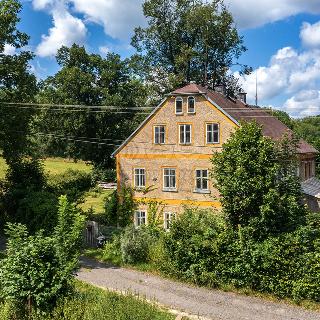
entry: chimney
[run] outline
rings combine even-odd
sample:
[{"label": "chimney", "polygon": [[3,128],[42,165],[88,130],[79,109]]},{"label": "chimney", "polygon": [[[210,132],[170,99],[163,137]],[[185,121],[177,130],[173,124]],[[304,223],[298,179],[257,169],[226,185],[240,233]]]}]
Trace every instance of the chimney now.
[{"label": "chimney", "polygon": [[226,88],[224,84],[222,83],[218,84],[214,86],[214,91],[218,92],[219,93],[220,93],[225,96],[226,94]]},{"label": "chimney", "polygon": [[246,104],[246,97],[247,93],[245,92],[244,92],[241,88],[237,94],[237,99],[241,101]]}]

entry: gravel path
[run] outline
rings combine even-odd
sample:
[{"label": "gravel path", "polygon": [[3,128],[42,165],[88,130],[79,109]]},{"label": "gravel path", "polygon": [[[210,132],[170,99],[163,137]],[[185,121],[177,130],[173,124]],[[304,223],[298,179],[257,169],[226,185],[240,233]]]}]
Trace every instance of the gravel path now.
[{"label": "gravel path", "polygon": [[158,277],[150,274],[117,267],[101,264],[97,262],[86,258],[82,258],[82,268],[77,275],[79,279],[97,286],[118,291],[129,291],[135,294],[145,297],[150,300],[154,300],[166,307],[185,312],[192,315],[200,315],[199,319],[228,320],[320,320],[320,313],[308,311],[298,307],[288,305],[284,303],[277,303],[253,297],[249,297],[233,293],[228,293],[220,291],[194,287]]}]

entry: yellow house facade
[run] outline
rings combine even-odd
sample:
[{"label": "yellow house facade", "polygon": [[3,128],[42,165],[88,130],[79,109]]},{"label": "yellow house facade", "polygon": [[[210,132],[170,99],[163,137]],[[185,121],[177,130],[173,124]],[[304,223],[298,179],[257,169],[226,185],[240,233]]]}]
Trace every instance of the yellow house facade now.
[{"label": "yellow house facade", "polygon": [[[165,227],[169,227],[171,219],[183,209],[183,205],[189,205],[202,208],[220,208],[219,195],[216,189],[212,185],[210,177],[211,164],[210,160],[214,152],[221,152],[223,143],[227,141],[233,131],[240,126],[240,121],[253,118],[262,119],[263,115],[260,111],[247,105],[243,96],[236,100],[225,97],[222,93],[212,91],[194,84],[190,84],[169,94],[140,126],[114,153],[116,159],[118,190],[124,184],[131,186],[135,191],[134,196],[139,205],[135,215],[135,222],[137,226],[148,222],[148,201],[157,201],[163,205],[163,218]],[[316,150],[304,143],[303,157],[311,163],[311,168],[308,172],[313,176]],[[274,130],[282,130],[287,129],[281,122],[272,117]],[[266,119],[270,120],[269,113]]]}]

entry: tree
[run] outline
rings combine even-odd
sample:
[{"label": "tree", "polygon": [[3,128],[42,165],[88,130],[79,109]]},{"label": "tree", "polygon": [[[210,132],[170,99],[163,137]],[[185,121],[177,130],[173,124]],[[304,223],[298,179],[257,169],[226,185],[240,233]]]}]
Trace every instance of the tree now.
[{"label": "tree", "polygon": [[282,141],[277,143],[263,136],[262,128],[253,122],[244,124],[232,134],[231,138],[223,145],[223,152],[215,153],[212,159],[214,183],[221,194],[221,201],[224,211],[227,215],[230,222],[234,227],[250,225],[258,237],[264,236],[268,234],[276,234],[294,227],[305,214],[304,208],[301,204],[302,194],[299,179],[296,175],[296,141],[285,136]]},{"label": "tree", "polygon": [[[74,280],[73,272],[78,266],[78,261],[80,253],[80,246],[84,220],[75,207],[68,202],[65,197],[61,197],[59,201],[59,211],[58,222],[55,228],[52,236],[46,236],[40,231],[35,236],[30,236],[25,225],[17,224],[8,224],[7,231],[8,238],[7,255],[0,263],[0,297],[8,303],[12,303],[22,314],[27,313],[31,316],[32,309],[43,312],[47,312],[53,309],[58,299],[64,296],[72,291]],[[12,318],[20,318],[18,314]]]},{"label": "tree", "polygon": [[[63,46],[58,52],[56,58],[61,70],[41,83],[41,89],[37,100],[42,103],[94,106],[98,108],[62,108],[52,107],[43,112],[35,125],[35,130],[46,133],[54,133],[52,137],[44,137],[40,140],[46,154],[56,155],[57,149],[60,155],[91,161],[97,166],[110,167],[113,163],[110,156],[118,144],[133,131],[141,119],[141,115],[137,116],[137,108],[144,106],[147,98],[147,88],[135,74],[134,70],[135,62],[128,59],[122,60],[118,54],[109,53],[105,59],[99,55],[87,53],[84,47],[74,45],[69,48]],[[114,107],[110,111],[99,109],[101,105]],[[62,139],[56,136],[64,138],[69,137],[69,140]],[[101,142],[100,146],[97,142]]]},{"label": "tree", "polygon": [[[13,103],[32,102],[37,90],[36,78],[30,71],[29,61],[34,57],[31,52],[22,49],[28,44],[29,36],[16,28],[20,20],[19,15],[21,8],[20,2],[16,0],[4,0],[0,2],[0,149],[9,167],[7,178],[7,184],[0,189],[0,195],[5,196],[4,205],[4,211],[10,215],[16,211],[18,199],[22,192],[16,192],[22,185],[25,192],[30,186],[40,188],[44,180],[42,167],[37,159],[30,134],[30,124],[36,112],[31,109],[22,109]],[[15,50],[14,55],[7,55],[4,51],[7,46],[12,46]]]},{"label": "tree", "polygon": [[27,135],[29,122],[34,112],[27,110],[21,111],[12,106],[5,105],[4,102],[31,102],[36,91],[36,77],[30,73],[28,62],[33,58],[33,54],[28,51],[21,51],[12,55],[7,55],[3,52],[6,46],[11,46],[18,50],[27,45],[29,37],[17,29],[17,25],[20,20],[18,16],[21,9],[21,4],[15,0],[5,0],[0,2],[0,98],[0,104],[1,108],[0,119],[0,147],[3,151],[3,155],[9,165],[13,162],[18,162],[27,153],[30,145]]},{"label": "tree", "polygon": [[[135,33],[132,39],[132,45],[141,53],[145,53],[145,59],[150,66],[148,75],[151,81],[159,82],[160,89],[167,90],[194,81],[203,85],[213,85],[230,80],[235,80],[227,76],[227,72],[245,50],[242,39],[235,28],[232,16],[228,11],[221,0],[215,0],[206,4],[200,0],[146,0],[143,6],[143,11],[149,25],[145,28],[139,27],[135,29]],[[244,67],[243,71],[248,71],[248,67]]]}]

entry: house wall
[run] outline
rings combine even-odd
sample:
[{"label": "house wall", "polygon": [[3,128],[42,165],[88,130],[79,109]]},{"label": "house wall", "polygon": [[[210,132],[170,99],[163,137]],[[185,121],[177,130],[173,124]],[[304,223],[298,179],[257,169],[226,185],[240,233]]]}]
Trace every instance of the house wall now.
[{"label": "house wall", "polygon": [[[187,114],[187,96],[183,96],[183,115],[175,115],[175,97],[169,97],[144,125],[136,132],[128,143],[120,151],[116,157],[117,161],[118,189],[123,183],[134,187],[134,168],[144,168],[146,172],[146,187],[148,192],[135,191],[135,198],[139,203],[139,209],[147,211],[147,205],[142,203],[143,201],[156,200],[163,203],[165,212],[172,212],[179,213],[185,204],[205,208],[220,208],[219,195],[216,189],[209,183],[210,194],[195,193],[195,169],[211,169],[210,157],[211,159],[213,152],[221,152],[222,145],[230,136],[237,126],[236,124],[202,96],[196,95],[196,113],[192,114]],[[163,191],[163,170],[166,166],[176,168],[177,176],[177,191]],[[220,123],[220,142],[213,145],[206,145],[206,126],[207,122]],[[192,124],[192,141],[190,145],[179,145],[179,127],[181,123]],[[307,179],[305,163],[310,163],[312,176],[315,175],[315,160],[313,155],[300,155],[299,174],[302,180]],[[154,125],[164,125],[166,129],[166,140],[164,145],[154,144]]]},{"label": "house wall", "polygon": [[[210,159],[215,151],[220,152],[223,143],[229,138],[231,133],[235,130],[236,125],[219,110],[205,99],[201,96],[195,96],[196,102],[196,110],[195,114],[187,114],[187,97],[184,95],[183,111],[183,115],[175,115],[175,97],[169,97],[163,105],[135,135],[131,140],[117,155],[117,164],[119,185],[125,183],[130,186],[134,186],[134,168],[145,168],[146,172],[146,186],[150,191],[145,194],[141,192],[135,192],[135,199],[155,199],[166,204],[166,211],[180,212],[181,205],[186,204],[202,207],[220,207],[217,191],[209,181],[210,193],[208,194],[195,193],[195,169],[211,169],[211,164]],[[177,176],[177,191],[163,191],[163,168],[172,167],[176,168]],[[211,146],[206,144],[206,122],[220,123],[220,142]],[[190,145],[179,145],[179,124],[186,123],[192,125],[192,140]],[[164,145],[157,145],[153,143],[154,126],[160,124],[166,126],[166,140]],[[143,208],[142,204],[139,208]]]},{"label": "house wall", "polygon": [[299,163],[298,172],[302,182],[316,175],[316,156],[313,154],[301,154],[299,157]]}]

